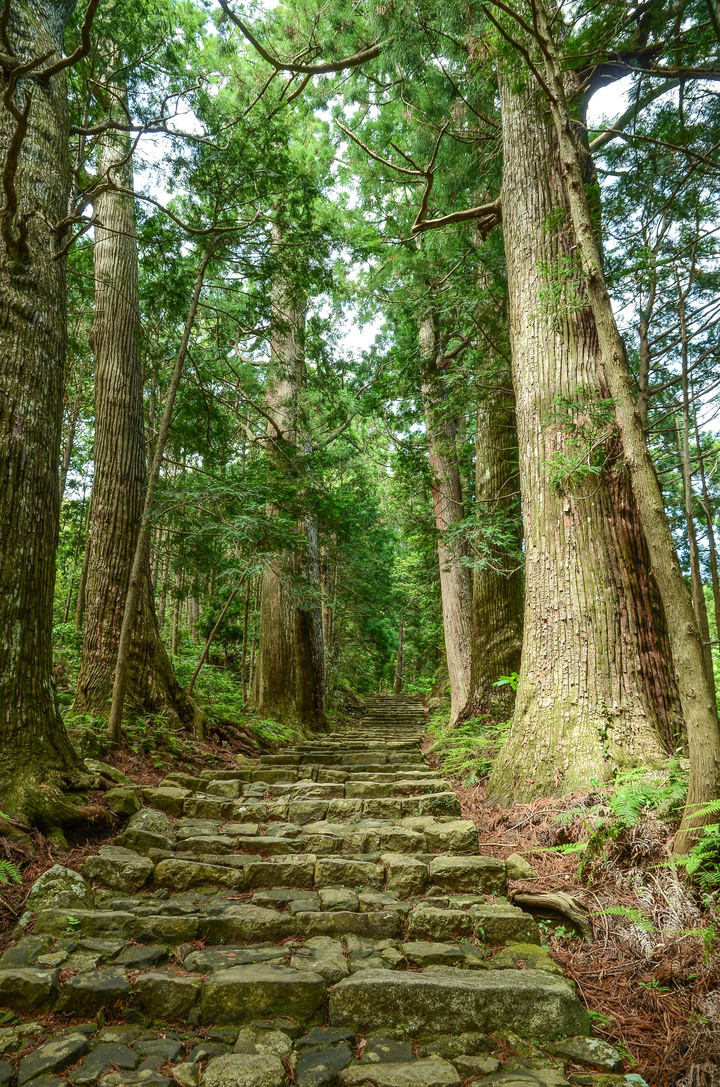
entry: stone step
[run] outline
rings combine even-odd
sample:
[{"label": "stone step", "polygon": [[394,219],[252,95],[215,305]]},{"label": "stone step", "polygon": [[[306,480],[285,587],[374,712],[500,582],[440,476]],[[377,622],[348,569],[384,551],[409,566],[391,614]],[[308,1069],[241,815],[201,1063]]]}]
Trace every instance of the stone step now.
[{"label": "stone step", "polygon": [[[210,818],[183,819],[161,831],[149,830],[139,823],[132,824],[115,839],[115,846],[145,856],[155,862],[177,855],[193,860],[193,854],[272,856],[302,853],[357,855],[389,853],[475,855],[479,852],[477,830],[472,822],[448,817],[423,816],[400,820],[353,817],[352,811],[328,810],[332,804],[299,801],[280,812],[267,810],[266,806],[258,804],[243,808],[241,813],[248,821],[239,823]],[[216,808],[199,807],[200,813],[219,814]],[[275,821],[267,821],[269,815],[276,815]],[[350,806],[355,801],[342,801]]]},{"label": "stone step", "polygon": [[[0,1045],[20,1052],[18,1086],[71,1087],[199,1087],[453,1087],[482,1075],[502,1087],[569,1087],[558,1052],[586,1056],[600,1071],[619,1072],[623,1059],[607,1044],[585,1038],[590,1024],[574,992],[540,944],[537,923],[507,901],[507,864],[480,854],[475,823],[462,819],[458,798],[420,754],[426,713],[414,700],[382,695],[368,700],[363,724],[225,768],[167,775],[158,787],[124,790],[129,819],[114,846],[102,846],[82,867],[89,886],[74,871],[44,900],[32,897],[21,940],[0,957],[0,1007],[20,1017],[16,1043],[14,1026],[0,1028]],[[75,1026],[47,1040],[45,1026],[59,1017]],[[15,1083],[13,1067],[0,1057],[0,1083]],[[515,1061],[515,1035],[535,1041],[519,1043],[532,1065]],[[535,1045],[549,1038],[566,1038],[550,1052]],[[23,1042],[20,1032],[26,1019],[36,1033]]]},{"label": "stone step", "polygon": [[[57,937],[112,938],[175,944],[201,939],[210,944],[242,941],[252,944],[295,937],[359,935],[371,938],[400,938],[406,932],[409,939],[427,942],[443,942],[470,939],[496,947],[512,942],[539,944],[538,926],[531,916],[505,902],[489,902],[481,895],[458,895],[440,899],[401,900],[393,891],[355,890],[340,886],[277,886],[269,879],[266,886],[254,887],[253,901],[236,901],[210,889],[218,886],[229,892],[243,893],[247,877],[245,873],[228,868],[226,882],[219,880],[220,869],[194,865],[184,872],[176,871],[181,862],[166,862],[164,874],[172,885],[199,891],[194,906],[180,900],[177,904],[158,899],[117,896],[98,908],[77,910],[53,909],[40,910],[35,919],[33,932]],[[193,868],[198,880],[192,883]]]},{"label": "stone step", "polygon": [[[258,796],[251,791],[258,786],[245,786],[244,796],[221,796],[209,793],[188,793],[180,789],[147,789],[142,792],[148,807],[172,816],[228,822],[264,822],[275,821],[304,822],[326,818],[333,820],[364,819],[368,818],[398,820],[414,817],[428,816],[458,819],[461,815],[460,803],[454,792],[447,791],[418,794],[410,782],[407,786],[412,795],[361,797],[344,795],[345,786],[331,783],[314,783],[290,793],[283,791],[280,796],[271,796],[268,789],[262,789]],[[133,827],[124,833],[130,837],[126,843],[132,849]]]},{"label": "stone step", "polygon": [[349,1026],[362,1033],[391,1028],[411,1036],[423,1032],[509,1031],[541,1040],[589,1034],[590,1022],[586,1011],[568,981],[538,970],[471,972],[451,967],[439,967],[435,973],[390,972],[372,969],[353,975],[334,986],[330,998],[329,1014],[331,1026]]}]

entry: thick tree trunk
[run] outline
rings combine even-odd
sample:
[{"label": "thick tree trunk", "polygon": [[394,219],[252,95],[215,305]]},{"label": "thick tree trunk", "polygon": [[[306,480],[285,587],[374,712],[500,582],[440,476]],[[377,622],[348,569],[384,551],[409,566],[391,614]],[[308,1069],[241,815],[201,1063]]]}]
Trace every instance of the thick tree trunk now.
[{"label": "thick tree trunk", "polygon": [[552,115],[559,146],[561,165],[567,186],[569,208],[589,301],[596,326],[604,369],[614,407],[624,458],[666,617],[671,653],[688,741],[690,766],[688,796],[683,821],[673,846],[678,854],[686,853],[699,832],[700,825],[716,818],[711,812],[698,819],[695,812],[720,794],[720,741],[715,703],[706,673],[702,644],[692,605],[680,567],[660,489],[635,401],[632,380],[624,342],[618,330],[607,288],[588,201],[580,154],[564,91],[563,78],[542,0],[532,0],[536,26],[542,44],[545,72],[550,86]]},{"label": "thick tree trunk", "polygon": [[[92,517],[89,546],[83,650],[74,709],[105,717],[109,714],[121,626],[141,523],[146,482],[146,469],[138,278],[138,259],[134,203],[132,198],[109,189],[95,201],[95,309],[91,340],[95,358],[95,448]],[[190,727],[197,716],[197,707],[179,686],[160,638],[155,611],[148,552],[142,570],[137,614],[133,629],[125,707],[132,713],[165,715]],[[98,172],[128,189],[133,185],[129,138],[122,132],[102,137]],[[124,86],[111,84],[112,114],[124,115]]]},{"label": "thick tree trunk", "polygon": [[[501,81],[504,156],[503,215],[510,304],[510,325],[526,556],[524,640],[513,726],[490,778],[490,794],[519,800],[582,789],[609,778],[614,767],[662,761],[676,726],[673,679],[661,609],[650,578],[647,552],[625,473],[609,464],[599,476],[560,492],[550,481],[547,464],[554,454],[573,455],[569,435],[561,424],[549,425],[548,416],[558,395],[572,402],[579,388],[592,397],[607,397],[592,313],[576,301],[581,286],[572,272],[575,241],[567,221],[568,196],[562,184],[557,140],[542,99],[533,85],[518,86],[517,74]],[[607,451],[611,458],[616,453],[611,439]]]},{"label": "thick tree trunk", "polygon": [[[59,472],[66,331],[65,259],[55,259],[58,242],[52,226],[66,215],[69,184],[68,136],[65,76],[62,72],[44,80],[30,75],[21,79],[14,97],[16,112],[29,105],[26,133],[6,105],[0,102],[0,152],[7,171],[5,202],[0,214],[0,263],[3,287],[0,293],[0,458],[3,483],[0,489],[0,793],[3,811],[46,827],[55,827],[77,816],[77,811],[62,792],[82,780],[82,767],[67,738],[58,709],[52,669],[52,616],[60,505]],[[49,55],[57,60],[71,3],[30,0],[9,6],[8,35],[20,64]],[[18,198],[15,208],[7,189],[8,181]]]},{"label": "thick tree trunk", "polygon": [[463,717],[488,712],[498,703],[503,716],[512,712],[514,693],[510,685],[494,686],[499,677],[519,671],[522,646],[524,585],[520,559],[522,527],[517,501],[513,494],[518,488],[517,436],[512,397],[499,390],[492,402],[481,400],[477,407],[476,452],[476,499],[478,515],[497,527],[498,514],[503,517],[503,529],[515,537],[514,550],[491,545],[487,561],[474,571],[473,582],[471,668],[470,693]]},{"label": "thick tree trunk", "polygon": [[421,317],[419,323],[419,349],[423,369],[421,386],[427,434],[435,528],[437,532],[437,541],[445,649],[447,659],[451,700],[450,723],[454,723],[466,705],[470,688],[470,636],[472,601],[472,577],[470,567],[462,561],[467,558],[467,548],[459,539],[453,540],[448,536],[453,527],[464,518],[462,488],[457,454],[455,421],[448,417],[441,373],[437,370],[438,344],[435,318],[431,312]]},{"label": "thick tree trunk", "polygon": [[[278,719],[319,729],[326,727],[325,714],[324,663],[317,528],[312,518],[304,517],[298,527],[302,549],[295,555],[284,551],[270,561],[263,572],[260,611],[260,629],[256,664],[252,682],[251,703],[256,712]],[[280,274],[272,290],[271,372],[266,399],[266,408],[269,418],[267,430],[267,464],[269,472],[284,481],[288,478],[297,483],[301,453],[299,446],[299,392],[303,384],[305,367],[303,343],[305,319],[305,300],[296,300]],[[274,245],[282,246],[280,231],[274,228]]]}]

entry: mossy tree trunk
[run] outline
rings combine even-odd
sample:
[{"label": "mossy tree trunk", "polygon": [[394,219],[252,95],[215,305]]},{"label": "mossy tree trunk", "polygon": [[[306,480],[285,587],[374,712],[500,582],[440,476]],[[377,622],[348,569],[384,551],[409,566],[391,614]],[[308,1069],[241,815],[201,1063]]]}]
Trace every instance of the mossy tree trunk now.
[{"label": "mossy tree trunk", "polygon": [[[58,239],[52,227],[67,214],[69,183],[68,129],[65,73],[36,79],[37,72],[59,55],[71,3],[30,0],[11,6],[7,37],[19,63],[40,62],[17,84],[12,108],[0,101],[0,147],[6,171],[5,201],[0,213],[0,451],[3,481],[0,490],[0,797],[3,811],[49,828],[73,820],[78,812],[62,793],[89,781],[69,742],[58,709],[52,666],[53,597],[59,525],[59,473],[66,335],[66,292],[65,261],[57,251],[66,239]],[[25,121],[17,119],[27,110]]]},{"label": "mossy tree trunk", "polygon": [[618,461],[617,440],[610,433],[605,444],[607,462],[600,475],[561,487],[552,484],[548,468],[552,455],[574,456],[570,428],[549,418],[558,396],[571,404],[580,391],[594,401],[608,397],[594,317],[583,296],[557,140],[551,117],[535,85],[527,77],[522,85],[514,73],[501,81],[504,162],[503,181],[503,220],[508,277],[513,379],[515,389],[526,563],[524,639],[513,725],[490,779],[490,795],[518,800],[590,788],[609,777],[614,767],[662,761],[677,727],[677,696],[662,605],[650,572],[649,558],[627,474]]},{"label": "mossy tree trunk", "polygon": [[[136,222],[133,198],[110,187],[95,199],[96,220],[94,249],[95,305],[91,342],[95,358],[95,430],[92,514],[88,553],[83,649],[75,705],[77,711],[108,717],[121,627],[140,528],[146,484],[146,465]],[[178,683],[160,636],[155,609],[149,554],[147,549],[133,631],[125,706],[131,714],[159,714],[192,728],[200,712]],[[99,178],[125,189],[133,188],[130,138],[124,132],[112,132],[101,137],[98,166]],[[126,116],[126,91],[123,83],[110,77],[104,93],[108,100],[108,115],[122,123]]]},{"label": "mossy tree trunk", "polygon": [[605,279],[601,255],[587,193],[578,136],[566,96],[563,73],[543,0],[532,0],[535,32],[541,47],[553,123],[559,150],[560,165],[568,196],[568,206],[587,295],[597,331],[599,347],[622,446],[623,461],[630,480],[667,623],[668,639],[689,750],[689,783],[685,812],[673,849],[680,855],[686,853],[700,832],[701,825],[716,819],[710,810],[699,818],[696,812],[720,793],[720,736],[717,725],[717,710],[706,670],[702,641],[678,558],[662,496],[635,398],[632,377],[623,338],[619,333]]}]

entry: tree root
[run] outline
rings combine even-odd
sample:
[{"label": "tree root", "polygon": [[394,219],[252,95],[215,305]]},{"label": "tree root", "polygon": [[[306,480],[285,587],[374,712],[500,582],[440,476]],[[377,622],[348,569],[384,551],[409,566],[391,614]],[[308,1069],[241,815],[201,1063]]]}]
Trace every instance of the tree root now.
[{"label": "tree root", "polygon": [[2,790],[3,815],[16,827],[36,827],[47,834],[66,828],[97,822],[101,809],[96,805],[87,805],[87,793],[95,786],[95,778],[90,774],[77,770],[64,771],[50,770],[43,772],[37,767],[14,772],[7,788]]}]

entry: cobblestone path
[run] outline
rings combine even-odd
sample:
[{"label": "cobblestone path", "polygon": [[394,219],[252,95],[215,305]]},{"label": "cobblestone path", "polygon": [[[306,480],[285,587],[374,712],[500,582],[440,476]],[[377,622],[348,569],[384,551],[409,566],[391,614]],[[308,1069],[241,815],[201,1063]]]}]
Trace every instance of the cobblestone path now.
[{"label": "cobblestone path", "polygon": [[431,770],[419,751],[424,722],[422,706],[378,695],[359,729],[347,729],[226,770],[171,774],[155,789],[125,786],[105,794],[125,827],[112,845],[102,846],[79,873],[56,865],[34,885],[19,940],[0,959],[0,1085],[135,1087],[275,1087],[296,1082],[301,1087],[455,1087],[472,1077],[488,1087],[561,1087],[568,1083],[606,1087],[628,1083],[619,1054],[591,1036],[589,1019],[573,988],[540,945],[537,922],[507,901],[508,870],[504,861],[479,855],[476,827],[461,818],[459,801],[447,782]]}]

